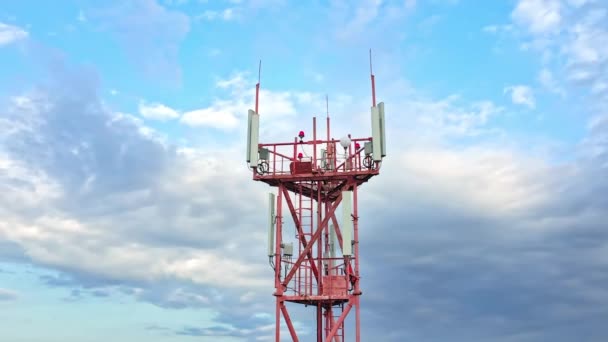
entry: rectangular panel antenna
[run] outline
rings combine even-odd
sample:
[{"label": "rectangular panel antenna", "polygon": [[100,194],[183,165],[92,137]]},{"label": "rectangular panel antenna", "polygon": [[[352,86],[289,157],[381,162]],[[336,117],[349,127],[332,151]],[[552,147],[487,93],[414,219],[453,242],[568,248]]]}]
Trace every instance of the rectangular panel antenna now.
[{"label": "rectangular panel antenna", "polygon": [[274,244],[275,222],[276,224],[275,213],[275,197],[274,193],[269,193],[269,215],[268,244],[268,256],[271,257],[275,255]]},{"label": "rectangular panel antenna", "polygon": [[258,163],[258,155],[259,133],[259,116],[255,111],[252,115],[251,127],[251,131],[249,147],[250,153],[249,161],[251,167],[257,167]]},{"label": "rectangular panel antenna", "polygon": [[323,169],[326,169],[326,151],[325,149],[321,149],[321,163],[320,167]]},{"label": "rectangular panel antenna", "polygon": [[378,106],[372,106],[371,109],[372,133],[372,156],[374,161],[378,162],[382,160],[382,138],[380,112]]},{"label": "rectangular panel antenna", "polygon": [[381,140],[381,157],[385,157],[386,155],[386,148],[385,121],[384,102],[382,102],[378,104],[380,119]]},{"label": "rectangular panel antenna", "polygon": [[342,206],[343,210],[342,221],[342,229],[343,245],[342,252],[343,256],[352,256],[352,232],[353,228],[352,215],[352,193],[349,191],[342,191]]},{"label": "rectangular panel antenna", "polygon": [[248,110],[248,118],[247,137],[247,141],[246,143],[247,145],[246,160],[248,164],[250,162],[251,150],[251,133],[252,117],[255,112],[252,109]]}]

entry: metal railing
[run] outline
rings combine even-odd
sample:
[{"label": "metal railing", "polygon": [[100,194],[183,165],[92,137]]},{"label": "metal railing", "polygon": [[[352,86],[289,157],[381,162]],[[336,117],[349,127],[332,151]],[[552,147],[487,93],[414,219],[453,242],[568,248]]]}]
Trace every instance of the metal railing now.
[{"label": "metal railing", "polygon": [[260,158],[256,172],[260,176],[282,176],[298,174],[323,173],[364,172],[375,170],[378,166],[373,160],[371,154],[365,152],[365,148],[358,143],[371,141],[371,137],[361,139],[353,139],[349,147],[345,150],[335,145],[340,142],[336,140],[329,141],[303,142],[295,141],[291,143],[259,144]]}]

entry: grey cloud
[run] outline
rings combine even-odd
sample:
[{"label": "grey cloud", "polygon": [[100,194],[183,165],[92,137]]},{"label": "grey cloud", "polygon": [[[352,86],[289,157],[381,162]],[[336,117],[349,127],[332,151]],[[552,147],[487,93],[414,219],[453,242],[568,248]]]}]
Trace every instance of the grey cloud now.
[{"label": "grey cloud", "polygon": [[[589,341],[607,335],[602,321],[608,299],[602,287],[608,277],[599,260],[608,237],[601,223],[606,221],[605,200],[600,191],[606,187],[597,159],[589,158],[571,165],[538,167],[524,163],[503,178],[491,176],[511,164],[511,160],[490,160],[488,170],[476,165],[485,161],[449,147],[427,151],[432,158],[413,157],[413,147],[402,154],[396,152],[388,158],[382,175],[362,187],[361,203],[364,338],[382,337],[386,341],[440,341],[448,338],[455,341],[481,340],[488,341],[568,341],[581,331],[589,331]],[[25,161],[30,168],[38,168],[52,175],[66,191],[76,195],[46,203],[46,208],[67,213],[83,222],[104,227],[104,237],[97,246],[114,245],[118,240],[142,244],[151,252],[153,247],[215,249],[221,256],[248,259],[252,266],[265,262],[263,238],[265,216],[259,206],[268,188],[252,185],[249,174],[228,171],[222,163],[205,164],[203,169],[192,166],[199,158],[187,159],[162,143],[140,134],[136,123],[106,126],[112,115],[96,103],[93,76],[69,78],[76,82],[69,93],[48,91],[55,104],[38,119],[40,138],[22,131],[8,147],[12,157]],[[259,328],[272,323],[272,319],[253,316],[256,312],[274,314],[271,272],[267,267],[268,291],[256,291],[249,302],[240,300],[248,286],[232,289],[200,285],[184,279],[146,281],[129,277],[129,273],[101,274],[94,270],[87,272],[77,265],[47,265],[60,272],[40,279],[49,285],[74,289],[78,299],[83,293],[109,295],[108,287],[164,308],[206,307],[218,311],[217,322],[233,325],[233,330],[219,325],[211,328],[187,327],[171,331],[176,334],[195,336],[236,336],[251,340],[268,334]],[[512,201],[527,203],[535,193],[547,193],[550,199],[496,212],[488,211],[503,202],[503,197],[487,199],[487,187],[513,177],[518,182],[494,189],[495,196],[522,187],[525,194],[504,197],[505,207],[511,208]],[[92,172],[102,181],[90,185],[89,192],[97,196],[78,195],[79,188]],[[72,156],[62,151],[81,141],[88,142],[88,152]],[[310,325],[310,311],[297,307],[292,317]],[[133,151],[125,152],[118,143],[101,144],[104,139],[133,142]],[[184,184],[184,179],[204,169],[210,178]],[[107,166],[94,160],[111,160],[122,153],[129,162]],[[604,130],[593,128],[587,138],[605,147],[600,137]],[[390,151],[400,151],[402,143],[392,139]],[[462,163],[440,165],[440,161],[462,158]],[[226,175],[233,183],[218,182],[220,173]],[[65,131],[59,123],[64,119],[72,129]],[[140,155],[151,159],[138,166]],[[444,168],[445,173],[437,175],[429,172]],[[93,198],[104,198],[106,203],[96,203]],[[234,250],[226,247],[227,241],[235,244]],[[81,87],[88,96],[76,94]],[[471,173],[451,174],[462,169]],[[244,208],[232,206],[239,201]]]},{"label": "grey cloud", "polygon": [[[167,167],[175,157],[175,152],[140,134],[137,126],[125,120],[113,120],[110,114],[97,97],[98,78],[94,72],[82,69],[72,70],[65,65],[54,68],[53,81],[41,88],[38,96],[34,95],[31,101],[44,109],[35,115],[24,116],[20,108],[14,108],[15,116],[22,120],[34,121],[35,135],[30,131],[17,132],[4,146],[12,154],[17,156],[31,168],[41,169],[60,184],[65,191],[70,194],[69,202],[62,203],[71,210],[78,210],[86,212],[86,208],[99,207],[92,204],[117,193],[128,193],[144,189],[163,175]],[[110,208],[114,211],[124,207],[124,202],[122,206]]]},{"label": "grey cloud", "polygon": [[[448,339],[455,341],[569,341],[580,338],[584,333],[586,341],[602,341],[608,334],[608,330],[602,322],[607,314],[608,293],[604,285],[608,277],[605,254],[608,239],[605,191],[608,181],[594,158],[571,162],[565,167],[577,169],[574,176],[562,170],[563,165],[549,167],[528,181],[538,183],[548,182],[548,186],[540,189],[550,195],[526,215],[512,215],[488,216],[481,207],[467,209],[461,206],[455,211],[449,209],[453,204],[441,188],[428,188],[415,196],[400,195],[401,200],[385,199],[382,207],[364,208],[361,214],[364,285],[364,336],[387,336],[386,341],[440,341]],[[404,177],[400,184],[380,183],[379,179],[371,181],[369,192],[394,193],[419,190],[407,167],[398,170]],[[393,156],[391,166],[386,166],[385,178],[393,167],[400,167]],[[595,139],[598,131],[590,130],[588,139]],[[473,195],[477,190],[473,188],[459,196]]]},{"label": "grey cloud", "polygon": [[180,330],[176,331],[177,336],[178,335],[194,336],[201,337],[217,337],[222,336],[241,337],[245,335],[241,331],[227,328],[222,326],[212,326],[214,327],[207,328],[185,327]]},{"label": "grey cloud", "polygon": [[29,259],[20,246],[16,243],[9,241],[4,240],[0,240],[0,260],[4,262],[27,263]]},{"label": "grey cloud", "polygon": [[[504,178],[498,177],[512,161],[490,160],[488,169],[476,167],[485,161],[449,146],[429,151],[431,158],[407,158],[415,148],[406,150],[394,139],[382,175],[362,188],[361,205],[364,340],[381,337],[383,341],[470,341],[571,341],[587,331],[589,341],[605,339],[606,295],[605,246],[608,239],[603,222],[607,222],[605,188],[605,153],[563,166],[533,167],[525,160]],[[56,68],[55,81],[37,92],[40,103],[52,105],[33,116],[24,110],[15,111],[13,116],[36,128],[32,132],[20,131],[3,148],[28,167],[49,175],[66,194],[33,206],[32,216],[3,205],[3,214],[19,222],[30,222],[46,213],[69,216],[102,234],[92,237],[68,231],[56,233],[63,238],[30,248],[32,241],[0,242],[0,257],[7,255],[52,268],[58,272],[40,278],[46,285],[70,288],[76,298],[85,294],[112,295],[111,289],[168,309],[211,307],[219,313],[215,321],[233,325],[235,329],[186,327],[172,332],[184,335],[219,336],[230,334],[253,340],[268,333],[258,330],[273,320],[254,316],[255,312],[274,314],[271,273],[264,256],[265,211],[260,209],[267,187],[253,185],[248,174],[230,161],[205,153],[205,158],[222,161],[200,166],[201,155],[188,159],[170,147],[140,132],[142,127],[129,119],[114,120],[110,110],[102,106],[97,98],[97,76],[90,71]],[[196,284],[190,279],[141,279],[131,274],[152,273],[157,247],[172,249],[167,261],[193,248],[248,262],[248,268],[266,267],[267,292],[252,284],[253,294],[249,300],[241,300],[249,284],[233,289]],[[143,247],[146,262],[129,263],[141,254],[123,253],[111,267],[117,271],[111,274],[73,257],[68,264],[46,262],[40,250],[49,250],[60,256],[74,245],[96,256],[95,263],[102,263],[109,246],[120,248],[132,243]],[[36,183],[0,173],[0,183],[11,191],[30,191],[39,187]],[[591,129],[587,140],[604,152],[606,147],[602,124]],[[295,309],[293,317],[310,325],[310,310]],[[461,175],[430,173],[437,170],[472,171]],[[548,194],[548,199],[531,201],[536,194]],[[465,160],[458,164],[438,163],[456,158]],[[523,194],[499,197],[523,187]],[[225,268],[223,278],[238,271]],[[490,188],[505,180],[506,186]]]},{"label": "grey cloud", "polygon": [[[136,275],[147,273],[149,263],[132,262],[131,258],[146,258],[152,263],[158,260],[148,248],[158,248],[172,255],[166,261],[187,257],[188,253],[202,251],[221,256],[220,263],[232,259],[239,267],[251,254],[264,255],[263,233],[250,233],[252,225],[262,227],[265,217],[259,217],[259,200],[265,196],[247,190],[253,186],[248,174],[213,153],[190,157],[177,152],[174,148],[147,134],[142,124],[123,116],[118,116],[102,104],[98,97],[98,78],[94,71],[69,67],[60,61],[55,61],[50,83],[41,85],[32,93],[26,94],[27,102],[11,106],[8,120],[25,128],[11,133],[10,139],[3,140],[0,150],[21,169],[1,169],[0,186],[7,190],[1,198],[7,205],[0,208],[11,226],[0,236],[10,238],[0,242],[1,259],[32,263],[55,271],[41,275],[40,281],[49,286],[66,288],[72,291],[66,301],[82,300],[88,296],[104,297],[113,295],[113,290],[168,309],[206,307],[228,315],[229,308],[238,307],[239,317],[244,320],[262,305],[255,293],[245,302],[240,301],[244,284],[234,290],[200,285],[186,279],[169,276],[162,279],[148,280]],[[25,223],[38,224],[51,216],[74,220],[80,225],[73,231],[62,231],[69,222],[51,221],[51,226],[45,227],[45,239],[37,240],[16,238],[12,235],[19,232],[18,225]],[[240,269],[232,269],[223,264],[213,265],[213,259],[204,259],[210,268],[221,269],[227,285],[234,283],[234,275],[240,272],[255,273],[260,264],[266,268],[266,258],[261,258]],[[51,185],[57,196],[41,197],[31,203],[26,213],[14,200],[14,195],[33,193]],[[91,265],[108,262],[115,258],[116,264],[103,271],[85,266],[88,258],[96,259]],[[141,250],[144,254],[130,254],[130,246]],[[106,253],[124,249],[124,253],[109,257]],[[227,176],[234,182],[228,184],[216,181]],[[252,289],[259,288],[251,278]],[[243,203],[235,208],[234,203]]]}]

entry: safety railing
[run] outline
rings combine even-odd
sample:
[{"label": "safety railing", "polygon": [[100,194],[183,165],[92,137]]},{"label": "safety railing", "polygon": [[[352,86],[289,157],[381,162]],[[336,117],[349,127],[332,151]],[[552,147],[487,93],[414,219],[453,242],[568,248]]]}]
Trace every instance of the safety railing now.
[{"label": "safety railing", "polygon": [[338,145],[340,141],[336,140],[320,142],[298,142],[297,140],[292,143],[259,144],[259,159],[256,171],[258,176],[281,176],[303,174],[322,173],[363,172],[376,169],[378,166],[371,156],[371,145],[367,147],[361,143],[369,142],[372,138],[353,139],[346,149]]}]

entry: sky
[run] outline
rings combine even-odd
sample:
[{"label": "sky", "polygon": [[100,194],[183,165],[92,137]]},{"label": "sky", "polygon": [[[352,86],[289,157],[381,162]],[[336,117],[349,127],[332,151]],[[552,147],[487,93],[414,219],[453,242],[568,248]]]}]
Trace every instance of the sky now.
[{"label": "sky", "polygon": [[[371,136],[370,113],[369,48],[372,52],[377,98],[386,105],[387,154],[380,174],[359,190],[363,340],[395,342],[476,341],[606,341],[608,334],[608,29],[608,2],[601,0],[386,0],[338,1],[237,0],[21,1],[0,3],[0,340],[13,342],[182,341],[271,341],[274,324],[273,278],[266,258],[266,185],[254,182],[244,160],[247,112],[253,105],[259,63],[262,59],[260,107],[261,142],[291,141],[300,129],[310,133],[312,116],[325,117],[327,93],[334,135]],[[312,332],[312,312],[296,312],[292,315],[303,341]]]}]

